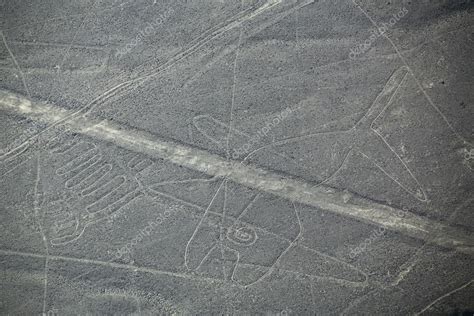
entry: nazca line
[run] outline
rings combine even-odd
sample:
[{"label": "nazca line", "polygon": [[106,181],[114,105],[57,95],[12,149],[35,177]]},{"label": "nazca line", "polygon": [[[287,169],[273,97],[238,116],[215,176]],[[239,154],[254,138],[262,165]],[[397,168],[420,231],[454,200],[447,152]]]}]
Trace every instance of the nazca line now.
[{"label": "nazca line", "polygon": [[0,90],[0,109],[40,122],[51,124],[64,120],[61,124],[73,131],[100,140],[109,142],[132,151],[144,154],[154,158],[164,159],[176,164],[213,176],[224,177],[245,186],[266,192],[326,211],[350,217],[368,223],[374,224],[442,247],[454,249],[465,254],[474,254],[474,239],[468,232],[404,211],[405,216],[401,217],[397,215],[401,210],[363,198],[355,194],[346,191],[338,190],[324,186],[313,187],[311,183],[299,179],[285,177],[253,165],[244,165],[237,161],[233,161],[206,151],[163,139],[153,134],[113,123],[106,120],[96,120],[82,116],[66,119],[70,115],[70,111],[56,106],[31,100],[23,96],[4,90]]}]

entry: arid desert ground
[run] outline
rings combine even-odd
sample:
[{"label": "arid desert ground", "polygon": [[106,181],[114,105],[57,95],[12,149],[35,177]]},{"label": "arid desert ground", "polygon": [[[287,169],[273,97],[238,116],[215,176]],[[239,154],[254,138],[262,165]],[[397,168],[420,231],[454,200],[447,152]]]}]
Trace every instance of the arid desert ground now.
[{"label": "arid desert ground", "polygon": [[474,2],[467,0],[438,1],[316,0],[86,0],[70,1],[44,0],[0,1],[0,315],[474,315]]}]

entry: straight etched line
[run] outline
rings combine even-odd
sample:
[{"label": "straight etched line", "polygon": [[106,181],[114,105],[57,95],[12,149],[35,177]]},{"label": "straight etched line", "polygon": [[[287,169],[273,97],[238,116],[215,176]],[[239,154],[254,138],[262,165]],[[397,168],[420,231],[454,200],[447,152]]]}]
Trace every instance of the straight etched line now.
[{"label": "straight etched line", "polygon": [[28,96],[31,97],[28,87],[26,83],[25,75],[21,68],[20,67],[16,59],[7,42],[3,32],[1,31],[0,30],[0,34],[2,38],[3,42],[13,61],[16,67],[20,74],[23,85]]},{"label": "straight etched line", "polygon": [[[137,271],[154,274],[163,275],[196,281],[204,281],[215,284],[217,282],[227,283],[225,284],[231,285],[231,283],[222,281],[218,279],[210,278],[204,276],[200,276],[189,274],[175,272],[171,272],[152,268],[140,267],[128,264],[115,263],[110,261],[103,261],[91,259],[77,258],[64,256],[54,255],[50,255],[48,260],[64,261],[80,263],[84,264],[93,265],[104,266],[112,268],[118,268],[125,269],[133,271]],[[45,255],[36,253],[32,253],[17,251],[0,249],[0,254],[5,255],[14,255],[24,257],[38,258],[40,259],[45,258]]]},{"label": "straight etched line", "polygon": [[438,302],[447,297],[467,287],[473,283],[474,281],[474,279],[471,280],[463,285],[449,292],[438,298],[432,302],[427,306],[423,309],[415,314],[416,316],[420,315],[429,309]]}]

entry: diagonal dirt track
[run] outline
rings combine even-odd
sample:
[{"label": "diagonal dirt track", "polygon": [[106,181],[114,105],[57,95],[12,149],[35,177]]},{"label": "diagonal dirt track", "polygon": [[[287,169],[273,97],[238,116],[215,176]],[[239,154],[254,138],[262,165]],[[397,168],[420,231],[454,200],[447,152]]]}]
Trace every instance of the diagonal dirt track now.
[{"label": "diagonal dirt track", "polygon": [[[59,107],[31,100],[26,97],[4,90],[0,92],[0,109],[21,116],[53,126],[57,121],[63,121],[64,126],[74,132],[114,144],[118,146],[156,158],[160,158],[212,176],[226,177],[237,183],[301,203],[313,206],[322,210],[335,213],[380,226],[442,247],[454,249],[465,254],[474,254],[474,239],[468,232],[406,212],[402,218],[396,214],[402,210],[362,198],[350,193],[322,186],[316,187],[309,183],[298,179],[288,179],[277,174],[252,165],[243,165],[236,161],[231,161],[203,150],[162,139],[150,133],[133,129],[112,123],[106,120],[99,121],[78,117],[68,120],[70,112]],[[14,155],[7,158],[14,159]]]}]

